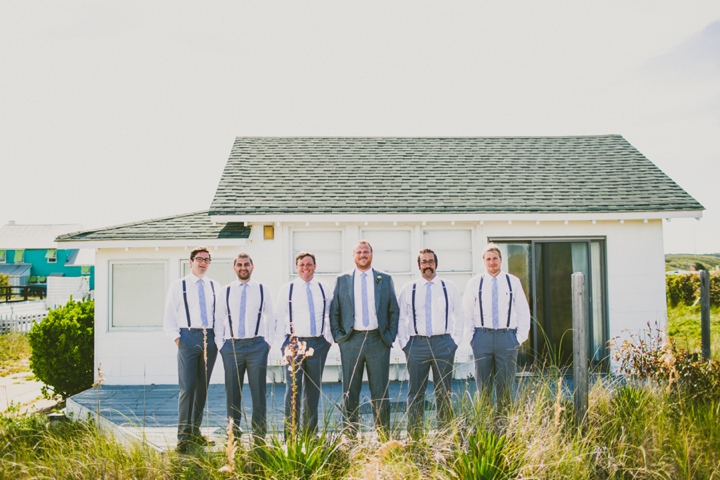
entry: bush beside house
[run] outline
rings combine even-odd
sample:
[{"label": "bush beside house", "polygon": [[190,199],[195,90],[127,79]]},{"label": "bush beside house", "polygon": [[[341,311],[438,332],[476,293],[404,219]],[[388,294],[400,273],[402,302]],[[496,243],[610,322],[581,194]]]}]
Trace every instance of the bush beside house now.
[{"label": "bush beside house", "polygon": [[92,386],[93,378],[94,335],[93,331],[94,319],[94,300],[75,301],[71,298],[65,305],[50,311],[46,319],[34,325],[28,335],[31,351],[30,366],[36,377],[46,385],[43,389],[43,394],[49,398],[60,396],[63,400]]}]

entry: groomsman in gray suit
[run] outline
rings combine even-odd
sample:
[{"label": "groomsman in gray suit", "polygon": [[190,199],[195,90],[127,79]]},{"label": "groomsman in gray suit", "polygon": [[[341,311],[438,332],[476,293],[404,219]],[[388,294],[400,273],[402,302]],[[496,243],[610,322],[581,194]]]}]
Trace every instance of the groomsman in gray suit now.
[{"label": "groomsman in gray suit", "polygon": [[164,331],[177,344],[178,380],[179,386],[178,409],[178,452],[187,453],[191,443],[205,445],[213,443],[201,435],[200,429],[210,378],[218,352],[215,342],[214,328],[217,324],[214,311],[221,285],[205,276],[211,261],[211,256],[207,247],[197,247],[190,252],[190,261],[191,273],[173,283],[167,293],[164,318]]},{"label": "groomsman in gray suit", "polygon": [[373,252],[369,241],[362,240],[354,247],[353,256],[356,268],[338,277],[330,309],[330,322],[332,334],[340,349],[343,381],[343,413],[346,424],[351,433],[357,432],[359,413],[359,401],[364,369],[367,368],[368,380],[376,428],[381,438],[389,438],[390,408],[388,395],[390,350],[398,331],[399,308],[392,278],[388,275],[372,268]]}]

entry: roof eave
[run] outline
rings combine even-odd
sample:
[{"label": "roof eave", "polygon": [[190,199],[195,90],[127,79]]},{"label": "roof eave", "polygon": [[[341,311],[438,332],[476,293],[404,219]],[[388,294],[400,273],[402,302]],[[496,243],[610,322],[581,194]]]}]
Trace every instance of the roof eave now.
[{"label": "roof eave", "polygon": [[105,240],[95,239],[81,240],[77,239],[57,240],[68,248],[93,248],[97,249],[126,248],[157,248],[192,247],[200,245],[209,247],[240,246],[246,245],[247,238],[231,238],[213,239],[209,238],[187,239],[168,239],[156,238],[154,239],[111,239]]},{"label": "roof eave", "polygon": [[300,222],[327,223],[337,222],[342,223],[350,223],[371,221],[376,222],[444,222],[515,221],[567,221],[590,220],[602,221],[621,220],[643,220],[679,218],[701,218],[703,210],[672,210],[672,211],[622,212],[597,212],[547,213],[489,213],[467,214],[439,214],[435,213],[401,214],[289,214],[247,215],[237,214],[221,215],[213,214],[210,219],[214,222],[243,222],[247,224],[292,223]]}]

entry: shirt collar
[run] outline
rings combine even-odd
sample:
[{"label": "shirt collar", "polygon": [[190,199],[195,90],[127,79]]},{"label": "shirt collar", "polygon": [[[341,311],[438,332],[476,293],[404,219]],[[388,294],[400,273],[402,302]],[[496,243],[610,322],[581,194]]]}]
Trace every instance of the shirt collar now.
[{"label": "shirt collar", "polygon": [[[424,278],[425,277],[419,276],[416,282],[419,285],[426,285],[429,281]],[[431,280],[429,282],[435,284],[433,285],[437,285],[441,284],[441,280],[439,276],[435,274],[435,277]]]},{"label": "shirt collar", "polygon": [[483,274],[486,278],[486,279],[491,281],[493,278],[497,278],[500,279],[504,277],[505,273],[503,270],[500,270],[500,271],[496,277],[491,276],[489,273],[485,272]]},{"label": "shirt collar", "polygon": [[364,272],[360,271],[356,266],[355,269],[354,267],[355,275],[358,279],[363,273],[367,273],[368,274],[368,278],[373,278],[374,271],[372,267],[368,270]]}]

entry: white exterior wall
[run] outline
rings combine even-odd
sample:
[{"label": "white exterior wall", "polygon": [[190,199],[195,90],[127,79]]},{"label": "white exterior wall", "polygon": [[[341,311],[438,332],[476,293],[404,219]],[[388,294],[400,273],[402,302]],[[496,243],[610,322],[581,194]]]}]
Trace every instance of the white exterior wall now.
[{"label": "white exterior wall", "polygon": [[[96,274],[95,355],[96,368],[100,362],[107,384],[129,385],[136,384],[177,384],[176,346],[166,335],[162,327],[112,328],[110,324],[110,262],[143,260],[162,261],[167,263],[165,291],[173,281],[182,277],[182,264],[188,261],[190,250],[198,244],[194,243],[184,247],[130,247],[127,251],[123,248],[100,248],[97,252]],[[274,273],[283,268],[280,240],[262,241],[262,228],[254,228],[248,240],[238,240],[238,246],[209,247],[213,258],[232,258],[241,252],[249,253],[257,264],[252,277],[267,286],[273,294],[279,290],[283,278]],[[211,379],[212,383],[223,383],[224,375],[221,358],[219,354]],[[213,279],[213,267],[212,263],[207,275]]]},{"label": "white exterior wall", "polygon": [[[525,221],[503,222],[433,222],[423,227],[420,222],[372,223],[367,227],[362,223],[341,224],[329,223],[285,223],[275,226],[275,240],[264,240],[262,224],[255,225],[248,240],[238,240],[238,246],[210,247],[213,258],[232,258],[241,251],[251,255],[256,266],[252,278],[268,286],[275,304],[280,286],[289,280],[292,273],[291,236],[292,229],[340,229],[343,233],[342,271],[353,269],[352,250],[363,228],[380,227],[387,230],[412,228],[411,248],[415,252],[422,248],[422,233],[424,228],[473,229],[473,275],[483,271],[481,252],[488,238],[507,238],[530,239],[578,237],[601,237],[606,239],[607,276],[607,303],[609,322],[609,339],[623,334],[623,330],[637,332],[646,327],[647,322],[664,325],[666,316],[663,245],[661,220],[602,221],[579,220],[566,223],[560,221],[546,222]],[[166,289],[175,280],[181,277],[181,262],[188,260],[190,248],[148,246],[137,248],[100,248],[97,253],[96,274],[96,340],[95,361],[100,362],[108,384],[173,384],[177,382],[176,347],[160,327],[114,328],[109,327],[110,264],[115,261],[160,260],[167,263]],[[465,376],[468,372],[470,358],[469,339],[465,339],[458,350],[456,376]],[[329,353],[324,381],[339,380],[339,350],[335,344]],[[391,378],[404,378],[404,352],[394,348],[391,357]],[[279,361],[279,346],[274,344],[270,356],[270,379],[282,382],[283,374]],[[211,380],[215,383],[223,383],[222,361],[219,355]],[[213,277],[213,264],[208,272],[209,278]],[[465,285],[458,284],[459,290],[464,291]],[[383,270],[383,265],[375,264],[376,268]],[[398,293],[403,286],[395,284]]]},{"label": "white exterior wall", "polygon": [[667,312],[664,251],[661,220],[645,224],[637,222],[626,223],[617,228],[612,242],[608,242],[608,255],[609,327],[609,340],[617,337],[628,338],[630,333],[640,333],[650,325],[654,329],[656,325],[664,331],[667,327]]}]

